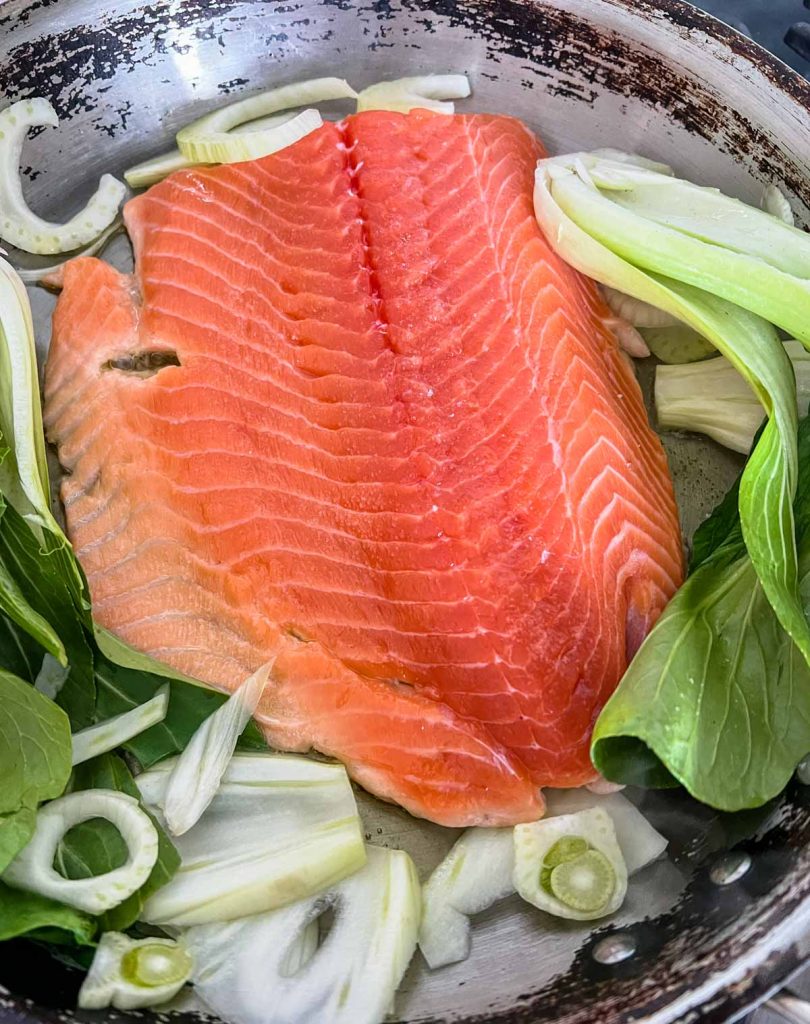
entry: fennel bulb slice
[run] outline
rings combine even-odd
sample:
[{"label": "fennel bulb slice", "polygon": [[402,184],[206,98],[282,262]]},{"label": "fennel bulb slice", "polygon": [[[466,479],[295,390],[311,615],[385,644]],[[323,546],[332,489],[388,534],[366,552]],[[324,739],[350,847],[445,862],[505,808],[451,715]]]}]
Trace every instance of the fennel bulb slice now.
[{"label": "fennel bulb slice", "polygon": [[0,112],[0,237],[29,253],[52,254],[74,250],[89,243],[104,231],[116,217],[119,206],[126,193],[126,186],[110,175],[103,175],[96,192],[81,211],[63,225],[45,221],[30,210],[23,196],[19,170],[22,149],[29,127],[56,127],[58,118],[51,104],[45,98],[37,97],[15,103]]},{"label": "fennel bulb slice", "polygon": [[[3,872],[1,880],[13,888],[30,891],[92,914],[100,914],[122,903],[143,886],[151,874],[159,855],[158,833],[153,823],[134,797],[117,791],[96,789],[75,792],[52,801],[38,809],[34,835]],[[122,866],[100,875],[79,879],[68,879],[57,872],[53,865],[60,841],[75,826],[94,818],[104,818],[118,830],[128,849],[127,860]]]},{"label": "fennel bulb slice", "polygon": [[610,814],[600,807],[593,807],[571,814],[565,814],[518,826],[514,829],[515,863],[513,878],[515,887],[521,897],[540,909],[559,917],[581,920],[593,920],[609,915],[621,906],[627,890],[627,871]]},{"label": "fennel bulb slice", "polygon": [[513,893],[514,850],[513,829],[471,828],[464,832],[424,885],[422,896],[422,919],[419,932],[419,946],[429,966],[433,969],[467,959],[471,943],[471,915],[478,913]]},{"label": "fennel bulb slice", "polygon": [[[676,366],[660,366],[656,368],[654,393],[659,428],[667,430],[686,430],[705,434],[724,446],[747,455],[764,417],[762,406],[746,381],[727,359],[720,357],[698,363]],[[799,416],[805,416],[810,406],[810,354],[798,341],[786,341],[783,346],[792,363],[795,376]]]},{"label": "fennel bulb slice", "polygon": [[[333,884],[360,868],[366,859],[363,838],[354,796],[344,767],[290,755],[236,753],[231,760],[217,792],[202,818],[174,842],[181,858],[181,867],[171,880],[147,900],[141,919],[155,925],[185,926],[225,921],[270,910],[305,898]],[[165,793],[176,759],[162,762],[135,779],[145,803],[162,824]]]},{"label": "fennel bulb slice", "polygon": [[639,328],[648,328],[674,326],[680,322],[675,317],[665,311],[605,285],[602,290],[608,305],[615,315],[625,320],[633,326]]},{"label": "fennel bulb slice", "polygon": [[[413,863],[405,852],[369,847],[367,865],[328,892],[280,909],[224,924],[188,928],[183,938],[195,964],[192,979],[197,993],[212,1010],[233,1024],[380,1024],[390,1009],[393,997],[415,949],[420,910],[419,883]],[[300,946],[307,929],[326,909],[333,909],[335,921],[321,945],[302,963],[298,954],[290,958],[290,947]]]},{"label": "fennel bulb slice", "polygon": [[121,1010],[128,1010],[159,1005],[173,998],[191,976],[192,961],[185,949],[174,940],[154,937],[142,940],[135,940],[120,932],[107,932],[102,935],[89,971],[79,992],[78,1006],[83,1009],[99,1009],[111,1006]]},{"label": "fennel bulb slice", "polygon": [[790,226],[795,226],[795,218],[791,207],[787,199],[781,190],[776,185],[770,185],[765,188],[762,198],[761,204],[764,211],[778,218]]},{"label": "fennel bulb slice", "polygon": [[593,808],[598,808],[607,812],[612,820],[618,844],[626,866],[627,874],[631,876],[663,855],[668,844],[667,840],[652,826],[634,804],[620,793],[597,795],[585,789],[544,790],[547,806],[547,818],[572,814]]},{"label": "fennel bulb slice", "polygon": [[471,93],[468,76],[460,74],[436,74],[402,78],[373,84],[360,92],[357,97],[357,112],[372,110],[387,110],[406,113],[413,109],[424,109],[448,115],[455,113],[454,99],[467,98]]},{"label": "fennel bulb slice", "polygon": [[91,726],[72,734],[72,762],[74,766],[118,747],[147,729],[164,720],[168,711],[169,697],[169,685],[160,688],[154,697],[133,709]]},{"label": "fennel bulb slice", "polygon": [[267,663],[245,681],[220,708],[207,718],[199,727],[175,763],[164,792],[163,813],[171,835],[180,835],[188,831],[200,818],[215,796],[239,738],[255,711],[270,675],[272,663]]}]

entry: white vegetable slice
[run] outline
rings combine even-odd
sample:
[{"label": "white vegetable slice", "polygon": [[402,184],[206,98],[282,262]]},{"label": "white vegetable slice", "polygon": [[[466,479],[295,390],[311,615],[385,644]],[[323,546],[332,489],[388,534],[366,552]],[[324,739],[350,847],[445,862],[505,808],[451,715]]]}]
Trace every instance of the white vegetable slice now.
[{"label": "white vegetable slice", "polygon": [[103,175],[96,192],[81,211],[64,224],[47,222],[30,210],[23,196],[19,170],[22,149],[29,127],[58,126],[58,117],[48,101],[40,97],[17,102],[0,112],[0,237],[29,253],[50,254],[74,250],[92,241],[114,220],[119,206],[126,193],[126,186],[110,175]]},{"label": "white vegetable slice", "polygon": [[635,327],[647,328],[679,325],[679,320],[667,312],[608,286],[602,287],[608,305],[614,313]]},{"label": "white vegetable slice", "polygon": [[772,214],[791,226],[795,226],[795,218],[791,207],[787,199],[779,188],[774,185],[770,185],[765,188],[762,199],[762,207],[765,212]]},{"label": "white vegetable slice", "polygon": [[517,825],[514,830],[515,853],[514,884],[521,897],[535,906],[556,916],[576,920],[593,920],[609,915],[621,906],[627,890],[627,871],[611,817],[603,808],[591,808],[579,812],[547,818],[530,824]]},{"label": "white vegetable slice", "polygon": [[83,1009],[101,1009],[111,1006],[121,1010],[129,1010],[159,1005],[173,998],[188,980],[194,963],[187,951],[174,940],[155,937],[137,941],[124,934],[116,932],[106,932],[101,937],[90,968],[78,995],[78,1006]]},{"label": "white vegetable slice", "polygon": [[[38,810],[34,835],[3,873],[2,880],[12,887],[34,892],[92,914],[100,914],[120,904],[140,888],[149,877],[158,857],[158,835],[155,826],[133,797],[116,791],[96,789],[72,793],[52,801]],[[128,849],[127,861],[122,866],[99,876],[73,880],[63,877],[53,867],[54,858],[60,841],[71,828],[93,818],[102,818],[110,822],[120,833]]]},{"label": "white vegetable slice", "polygon": [[632,875],[660,857],[666,850],[668,840],[658,833],[631,801],[617,792],[599,795],[585,789],[549,790],[543,792],[547,806],[547,817],[572,814],[592,808],[600,808],[608,813],[614,825],[616,836],[626,867],[628,875]]},{"label": "white vegetable slice", "polygon": [[243,123],[293,108],[343,98],[356,98],[357,94],[345,80],[336,78],[322,78],[304,81],[276,88],[236,102],[203,117],[182,129],[177,134],[178,149],[185,158],[196,163],[227,163],[257,159],[286,147],[320,126],[322,122],[317,110],[305,110],[294,117],[274,126],[234,134],[231,130]]},{"label": "white vegetable slice", "polygon": [[[100,254],[114,237],[124,229],[122,216],[116,216],[110,225],[89,245],[72,254],[69,258],[76,258],[80,256],[91,256]],[[18,270],[19,277],[26,284],[36,284],[41,282],[46,278],[60,270],[67,260],[63,260],[47,266],[28,269],[22,268]]]},{"label": "white vegetable slice", "polygon": [[[369,847],[367,865],[328,893],[276,911],[227,924],[190,928],[183,937],[196,964],[193,974],[194,989],[213,1011],[234,1024],[379,1024],[387,1014],[396,990],[414,952],[419,921],[419,883],[411,858],[404,852]],[[290,974],[289,947],[300,941],[301,935],[326,908],[333,908],[334,922],[321,947],[297,970]]]},{"label": "white vegetable slice", "polygon": [[419,946],[429,966],[433,969],[466,959],[469,954],[471,941],[470,915],[478,913],[514,892],[514,842],[512,829],[471,828],[466,831],[431,875],[423,888],[422,901],[423,911],[419,934]]},{"label": "white vegetable slice", "polygon": [[[263,912],[309,896],[337,882],[362,866],[366,855],[354,796],[344,767],[289,755],[236,753],[229,763],[218,792],[198,824],[174,841],[181,858],[181,867],[172,879],[146,901],[142,919],[153,924],[183,926],[223,921]],[[138,776],[136,780],[146,805],[161,819],[163,799],[174,762],[169,760]]]},{"label": "white vegetable slice", "polygon": [[163,800],[163,813],[170,832],[176,836],[187,832],[200,818],[215,796],[239,738],[255,711],[270,675],[273,662],[268,662],[246,680],[219,709],[209,716],[197,730],[175,764],[167,784]]},{"label": "white vegetable slice", "polygon": [[360,92],[357,98],[357,111],[378,110],[388,110],[406,113],[415,108],[419,108],[450,115],[455,112],[454,102],[445,102],[468,97],[471,91],[469,81],[466,75],[456,74],[428,75],[402,78],[391,81],[380,82],[368,87]]},{"label": "white vegetable slice", "polygon": [[165,685],[158,690],[154,697],[137,707],[72,734],[72,764],[76,765],[120,746],[132,738],[165,719],[169,703],[169,686]]},{"label": "white vegetable slice", "polygon": [[620,317],[607,317],[602,320],[605,325],[614,335],[621,349],[633,358],[645,358],[650,355],[650,351],[643,337],[635,327]]}]

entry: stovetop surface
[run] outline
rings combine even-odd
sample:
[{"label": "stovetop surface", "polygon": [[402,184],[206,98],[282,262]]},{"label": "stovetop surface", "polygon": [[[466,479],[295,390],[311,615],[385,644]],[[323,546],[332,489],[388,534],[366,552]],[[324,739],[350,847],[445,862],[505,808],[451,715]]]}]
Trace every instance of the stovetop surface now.
[{"label": "stovetop surface", "polygon": [[726,0],[692,0],[694,5],[718,17],[749,35],[798,71],[810,78],[810,0]]}]

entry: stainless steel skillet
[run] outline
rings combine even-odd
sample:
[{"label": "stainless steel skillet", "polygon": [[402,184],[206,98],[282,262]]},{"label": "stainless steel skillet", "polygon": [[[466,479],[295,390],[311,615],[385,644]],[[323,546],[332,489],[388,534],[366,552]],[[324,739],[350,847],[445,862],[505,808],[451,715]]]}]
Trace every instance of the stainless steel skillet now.
[{"label": "stainless steel skillet", "polygon": [[[757,202],[764,182],[783,184],[798,214],[810,223],[810,86],[751,43],[676,0],[156,0],[9,0],[0,7],[0,92],[9,99],[45,94],[63,117],[62,129],[40,133],[27,147],[30,203],[48,215],[62,218],[81,203],[102,171],[116,171],[165,147],[175,129],[234,91],[321,74],[342,74],[360,86],[385,77],[431,71],[467,71],[476,90],[468,108],[513,113],[538,129],[552,151],[613,145],[666,159],[683,173]],[[810,918],[810,792],[794,782],[780,805],[737,817],[713,815],[679,794],[634,795],[671,843],[672,857],[639,875],[621,916],[593,932],[549,920],[508,901],[478,921],[473,955],[466,963],[432,974],[416,960],[396,1004],[400,1021],[602,1024],[627,1020],[720,1022],[733,1019],[781,984],[803,959]],[[31,946],[8,946],[0,963],[0,982],[10,993],[0,1001],[0,1020],[60,1022],[74,1002],[77,977]],[[738,471],[737,459],[704,440],[666,437],[688,535]],[[426,871],[437,861],[453,835],[368,801],[368,832],[373,840],[407,847]],[[32,295],[44,354],[52,299],[40,290]]]}]

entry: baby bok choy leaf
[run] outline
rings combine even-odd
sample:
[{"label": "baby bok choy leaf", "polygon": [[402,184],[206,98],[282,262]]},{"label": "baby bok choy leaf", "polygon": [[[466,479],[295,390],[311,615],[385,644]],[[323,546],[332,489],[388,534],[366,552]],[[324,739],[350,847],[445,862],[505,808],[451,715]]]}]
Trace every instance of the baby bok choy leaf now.
[{"label": "baby bok choy leaf", "polygon": [[[681,187],[675,179],[649,170],[584,154],[541,161],[537,169],[534,199],[538,222],[555,250],[573,266],[602,283],[666,311],[691,327],[729,359],[756,392],[769,419],[743,475],[739,493],[741,529],[756,574],[780,623],[810,660],[810,632],[798,589],[797,553],[794,537],[792,503],[797,481],[796,435],[798,418],[792,366],[773,328],[764,319],[714,293],[740,298],[740,290],[718,288],[723,263],[735,254],[663,226],[612,201],[632,189],[635,175]],[[710,268],[700,275],[682,273],[691,283],[662,276],[661,268],[680,274],[693,246],[716,251]],[[800,233],[761,211],[751,211],[770,225],[789,233],[795,263],[803,265],[803,245],[810,247],[810,240],[796,241]],[[749,268],[745,283],[752,290],[767,288],[759,271],[766,265],[759,257],[765,243],[756,243],[756,256],[750,258],[758,273]],[[680,252],[681,260],[652,259],[659,232],[666,232],[666,243]],[[662,202],[669,201],[662,183],[656,191]],[[628,243],[630,233],[639,240],[637,251]],[[743,244],[745,232],[737,232],[733,241]],[[724,217],[726,209],[724,197],[711,193],[720,200]]]},{"label": "baby bok choy leaf", "polygon": [[[343,766],[286,755],[236,754],[231,760],[217,792],[201,819],[175,841],[182,865],[172,880],[147,900],[141,918],[150,924],[183,926],[228,920],[265,911],[308,897],[360,868],[366,859],[360,823],[351,786]],[[139,776],[136,782],[147,805],[161,821],[167,785],[176,761],[169,759]]]},{"label": "baby bok choy leaf", "polygon": [[[592,760],[607,779],[655,787],[681,783],[694,797],[718,809],[732,811],[761,806],[781,791],[797,764],[810,749],[810,671],[801,653],[781,627],[743,544],[735,487],[695,535],[692,572],[643,644],[613,696],[602,711],[593,733]],[[799,483],[795,503],[800,595],[810,614],[810,420],[804,419],[799,430]]]},{"label": "baby bok choy leaf", "polygon": [[[213,1011],[234,1024],[327,1024],[379,1024],[390,1010],[394,995],[415,949],[420,910],[419,882],[413,863],[405,852],[369,847],[367,865],[331,890],[280,909],[224,924],[193,927],[184,932],[183,940],[195,963],[192,978],[196,992]],[[311,925],[328,910],[333,916],[331,930],[316,948]]]}]

